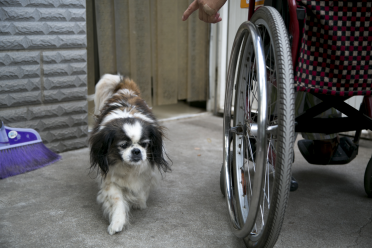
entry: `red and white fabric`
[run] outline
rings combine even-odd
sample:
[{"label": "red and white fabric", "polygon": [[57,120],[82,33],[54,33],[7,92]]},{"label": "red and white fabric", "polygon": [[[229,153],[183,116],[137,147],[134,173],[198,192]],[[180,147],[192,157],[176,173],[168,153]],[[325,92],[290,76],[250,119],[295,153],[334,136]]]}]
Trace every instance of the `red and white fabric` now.
[{"label": "red and white fabric", "polygon": [[298,61],[295,72],[295,81],[298,91],[304,91],[309,92],[343,96],[362,95],[371,95],[372,91],[372,1],[363,0],[345,1],[313,1],[302,0],[297,3],[306,8],[306,16]]}]

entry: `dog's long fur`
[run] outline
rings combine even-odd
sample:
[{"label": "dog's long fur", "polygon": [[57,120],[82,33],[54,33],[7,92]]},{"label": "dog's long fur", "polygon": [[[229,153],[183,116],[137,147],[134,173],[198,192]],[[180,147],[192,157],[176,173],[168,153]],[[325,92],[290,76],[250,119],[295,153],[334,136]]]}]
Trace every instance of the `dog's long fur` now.
[{"label": "dog's long fur", "polygon": [[147,104],[140,96],[140,92],[134,81],[117,75],[105,74],[96,85],[95,104],[96,123],[90,138],[90,148],[91,168],[97,168],[100,172],[100,189],[96,200],[102,205],[104,214],[108,217],[110,223],[108,231],[111,235],[121,231],[128,222],[128,214],[131,207],[138,209],[144,209],[151,189],[157,184],[161,172],[170,170],[170,166],[166,159],[163,144],[163,129],[158,123]]}]

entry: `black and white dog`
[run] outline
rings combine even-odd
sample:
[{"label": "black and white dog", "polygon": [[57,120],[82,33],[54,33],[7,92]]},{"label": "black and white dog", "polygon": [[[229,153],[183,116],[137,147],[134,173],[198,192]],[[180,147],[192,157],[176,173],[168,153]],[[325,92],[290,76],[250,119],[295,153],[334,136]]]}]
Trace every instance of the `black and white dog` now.
[{"label": "black and white dog", "polygon": [[127,78],[123,79],[120,75],[105,74],[96,85],[95,102],[95,108],[96,122],[90,138],[90,149],[91,168],[98,168],[100,176],[100,189],[96,200],[102,205],[104,214],[108,217],[110,224],[107,231],[111,235],[121,231],[128,222],[128,215],[131,207],[137,209],[144,209],[151,189],[158,183],[162,171],[170,171],[170,166],[165,158],[166,154],[163,147],[163,129],[158,123],[147,104],[140,96],[140,92],[134,81]]}]

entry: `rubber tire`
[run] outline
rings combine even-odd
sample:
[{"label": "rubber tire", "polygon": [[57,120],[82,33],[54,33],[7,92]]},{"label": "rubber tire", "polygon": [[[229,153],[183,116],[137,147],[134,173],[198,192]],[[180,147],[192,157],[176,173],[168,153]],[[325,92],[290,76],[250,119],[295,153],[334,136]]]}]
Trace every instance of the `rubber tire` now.
[{"label": "rubber tire", "polygon": [[224,179],[225,175],[224,166],[223,163],[220,171],[220,189],[223,196],[225,197],[225,184]]},{"label": "rubber tire", "polygon": [[[225,193],[225,180],[224,182],[225,174],[224,165],[222,164],[220,172],[220,188],[221,192],[224,197],[226,196]],[[230,153],[230,158],[232,158],[232,153]]]},{"label": "rubber tire", "polygon": [[243,239],[247,247],[273,247],[278,239],[281,230],[290,189],[291,175],[291,167],[293,159],[294,125],[295,113],[294,108],[295,104],[294,91],[294,83],[292,59],[289,41],[285,25],[280,15],[277,10],[271,7],[264,6],[255,11],[250,21],[256,25],[260,20],[266,22],[268,27],[267,29],[270,36],[271,42],[274,42],[274,50],[276,69],[276,73],[277,91],[278,113],[277,151],[276,157],[274,190],[272,194],[271,206],[265,226],[259,239],[254,242],[251,235]]},{"label": "rubber tire", "polygon": [[372,156],[368,163],[365,171],[364,180],[364,185],[365,191],[369,198],[372,198]]}]

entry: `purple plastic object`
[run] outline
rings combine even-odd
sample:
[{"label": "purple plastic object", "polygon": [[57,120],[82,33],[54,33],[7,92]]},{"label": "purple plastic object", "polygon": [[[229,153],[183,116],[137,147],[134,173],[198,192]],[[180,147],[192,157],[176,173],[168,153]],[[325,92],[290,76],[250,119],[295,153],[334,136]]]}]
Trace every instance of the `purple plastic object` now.
[{"label": "purple plastic object", "polygon": [[11,147],[23,146],[25,145],[37,143],[42,141],[40,136],[35,130],[31,129],[16,128],[12,128],[5,126],[1,123],[0,134],[0,150],[7,149]]},{"label": "purple plastic object", "polygon": [[42,142],[40,135],[33,129],[14,128],[6,127],[0,120],[0,179],[20,174],[40,168],[60,160],[61,156],[48,149]]}]

